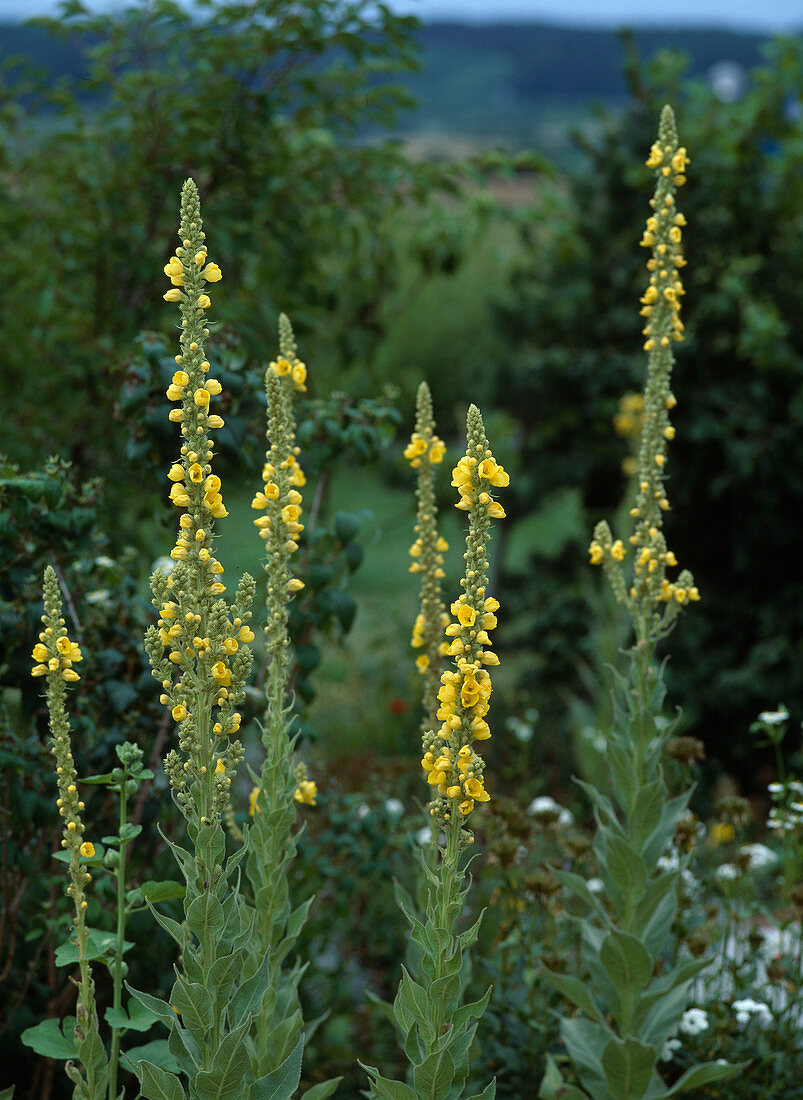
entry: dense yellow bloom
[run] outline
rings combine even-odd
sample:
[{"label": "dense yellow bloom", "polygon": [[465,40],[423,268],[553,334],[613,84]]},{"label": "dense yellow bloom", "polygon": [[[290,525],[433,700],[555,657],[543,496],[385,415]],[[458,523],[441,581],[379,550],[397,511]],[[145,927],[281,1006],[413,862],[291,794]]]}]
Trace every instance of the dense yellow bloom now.
[{"label": "dense yellow bloom", "polygon": [[88,841],[84,841],[80,846],[79,850],[82,857],[89,858],[93,857],[95,854],[95,849],[93,844]]},{"label": "dense yellow bloom", "polygon": [[469,411],[467,453],[454,467],[452,484],[458,489],[460,500],[458,506],[469,512],[465,576],[461,583],[464,590],[450,607],[455,620],[446,627],[446,636],[453,639],[447,651],[454,659],[454,666],[442,673],[437,694],[438,706],[436,717],[441,726],[437,732],[426,731],[422,740],[424,752],[422,763],[428,784],[435,788],[436,795],[430,805],[430,813],[443,823],[450,821],[456,809],[463,818],[473,811],[475,803],[489,801],[483,778],[484,763],[473,748],[473,742],[490,738],[490,730],[486,720],[492,688],[491,677],[485,666],[497,664],[499,659],[487,647],[490,643],[489,632],[497,625],[498,601],[486,594],[488,561],[486,557],[491,520],[505,514],[493,497],[493,489],[509,485],[509,475],[494,458],[488,446],[479,410],[473,405]]},{"label": "dense yellow bloom", "polygon": [[310,780],[305,780],[300,782],[294,794],[294,798],[297,802],[309,805],[315,805],[317,796],[317,786],[315,782]]}]

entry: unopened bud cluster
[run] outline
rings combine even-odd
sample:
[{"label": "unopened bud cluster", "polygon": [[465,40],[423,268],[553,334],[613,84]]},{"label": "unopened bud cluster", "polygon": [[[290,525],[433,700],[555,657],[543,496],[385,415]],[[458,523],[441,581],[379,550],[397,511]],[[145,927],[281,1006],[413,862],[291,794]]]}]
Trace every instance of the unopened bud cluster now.
[{"label": "unopened bud cluster", "polygon": [[447,648],[442,636],[449,621],[442,598],[441,581],[444,577],[443,553],[448,550],[448,542],[438,534],[435,488],[435,467],[441,463],[445,453],[445,446],[435,433],[431,397],[427,384],[423,381],[418,388],[416,407],[417,411],[415,431],[403,455],[418,472],[416,493],[418,505],[415,530],[416,538],[409,551],[413,560],[409,571],[420,575],[420,609],[413,626],[411,646],[421,650],[415,663],[424,680],[424,722],[427,727],[433,720],[437,706],[437,695],[442,660]]},{"label": "unopened bud cluster", "polygon": [[492,687],[487,666],[498,665],[499,659],[490,649],[489,631],[497,626],[498,601],[487,595],[488,546],[492,519],[505,517],[504,508],[493,498],[493,489],[509,485],[509,475],[495,460],[489,447],[479,410],[472,404],[467,417],[467,451],[453,471],[452,485],[458,488],[460,499],[456,507],[469,511],[465,577],[460,581],[464,591],[450,607],[455,619],[446,629],[446,636],[452,639],[446,651],[454,660],[454,667],[443,672],[438,693],[439,707],[436,718],[443,724],[437,732],[424,733],[422,766],[436,794],[430,805],[430,814],[443,824],[449,822],[456,811],[465,817],[473,811],[475,803],[490,801],[483,780],[484,762],[474,749],[473,742],[490,738],[490,730],[486,719]]}]

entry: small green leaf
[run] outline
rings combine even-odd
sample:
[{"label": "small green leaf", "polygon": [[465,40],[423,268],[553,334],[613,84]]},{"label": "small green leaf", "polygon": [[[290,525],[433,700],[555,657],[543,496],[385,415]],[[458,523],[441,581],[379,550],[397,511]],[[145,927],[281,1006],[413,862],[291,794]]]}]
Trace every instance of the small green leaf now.
[{"label": "small green leaf", "polygon": [[[43,1056],[63,1060],[77,1058],[78,1049],[73,1037],[73,1033],[76,1021],[75,1017],[67,1016],[61,1023],[57,1020],[52,1018],[44,1020],[22,1032],[21,1039],[23,1044],[31,1048],[37,1053]],[[66,1034],[62,1031],[62,1027],[66,1028]]]},{"label": "small green leaf", "polygon": [[14,1084],[8,1088],[4,1089],[0,1092],[0,1100],[13,1100],[15,1088]]},{"label": "small green leaf", "polygon": [[119,1029],[125,1029],[142,1032],[149,1030],[159,1018],[151,1011],[135,999],[129,1001],[127,1010],[111,1008],[105,1012],[105,1022],[111,1027]]},{"label": "small green leaf", "polygon": [[481,1094],[476,1094],[472,1097],[468,1100],[495,1100],[496,1092],[496,1079],[494,1078],[486,1087]]},{"label": "small green leaf", "polygon": [[131,1073],[137,1075],[137,1061],[146,1060],[161,1069],[178,1074],[181,1067],[169,1051],[167,1039],[158,1039],[120,1053],[121,1061]]},{"label": "small green leaf", "polygon": [[186,1100],[186,1095],[178,1077],[146,1060],[142,1060],[138,1063],[139,1067],[138,1077],[140,1081],[141,1093],[144,1100]]},{"label": "small green leaf", "polygon": [[562,974],[541,966],[540,972],[546,982],[598,1023],[602,1023],[604,1018],[594,1002],[587,986],[575,976]]},{"label": "small green leaf", "polygon": [[178,883],[167,880],[163,881],[148,880],[142,883],[140,888],[144,897],[149,901],[153,903],[183,898],[186,892],[186,888]]},{"label": "small green leaf", "polygon": [[315,1085],[305,1091],[303,1095],[303,1100],[325,1100],[335,1092],[343,1077],[337,1077]]},{"label": "small green leaf", "polygon": [[[99,960],[108,965],[116,958],[117,948],[116,934],[97,929],[89,929],[87,939],[87,957],[90,961]],[[59,945],[55,952],[55,961],[57,966],[66,966],[76,964],[79,960],[78,946],[72,942]],[[135,945],[129,941],[123,941],[123,954]]]}]

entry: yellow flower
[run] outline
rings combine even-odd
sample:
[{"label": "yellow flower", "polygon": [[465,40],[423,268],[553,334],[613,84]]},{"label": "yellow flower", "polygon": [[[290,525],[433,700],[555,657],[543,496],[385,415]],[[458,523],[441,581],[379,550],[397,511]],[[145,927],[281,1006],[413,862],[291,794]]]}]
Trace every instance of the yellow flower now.
[{"label": "yellow flower", "polygon": [[209,282],[219,282],[222,278],[222,272],[220,268],[216,263],[210,262],[201,273],[205,280]]},{"label": "yellow flower", "polygon": [[262,813],[261,809],[257,803],[260,792],[260,787],[254,786],[249,796],[249,815],[253,817],[257,813]]},{"label": "yellow flower", "polygon": [[198,297],[197,301],[197,305],[202,309],[206,309],[210,308],[211,304],[211,300],[209,296],[205,294],[203,294]]},{"label": "yellow flower", "polygon": [[298,802],[305,804],[312,805],[316,805],[317,790],[317,786],[315,782],[310,780],[304,780],[299,783],[294,794],[294,799]]},{"label": "yellow flower", "polygon": [[95,854],[95,849],[93,843],[86,841],[81,844],[80,849],[80,855],[86,858],[92,858]]},{"label": "yellow flower", "polygon": [[710,831],[710,836],[714,844],[724,844],[733,841],[735,837],[735,830],[733,825],[729,823],[718,823],[713,825]]},{"label": "yellow flower", "polygon": [[163,296],[163,299],[168,302],[172,303],[181,301],[183,297],[182,291],[176,288],[167,291]]}]

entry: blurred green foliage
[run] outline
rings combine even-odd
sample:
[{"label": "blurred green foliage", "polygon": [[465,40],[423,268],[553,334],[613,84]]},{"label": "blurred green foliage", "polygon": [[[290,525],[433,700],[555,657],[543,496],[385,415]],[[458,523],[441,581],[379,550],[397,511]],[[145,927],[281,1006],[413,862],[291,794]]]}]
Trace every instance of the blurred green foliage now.
[{"label": "blurred green foliage", "polygon": [[620,467],[627,451],[610,426],[623,392],[641,389],[644,367],[637,302],[647,280],[637,243],[647,214],[648,180],[643,164],[661,105],[674,104],[682,141],[691,155],[689,181],[678,201],[687,219],[684,315],[687,337],[678,348],[675,374],[677,440],[671,446],[668,531],[679,560],[693,570],[703,598],[674,642],[669,688],[716,757],[751,781],[756,771],[755,750],[737,734],[769,700],[803,693],[803,589],[798,568],[800,536],[792,517],[803,508],[803,335],[795,319],[803,315],[800,240],[803,203],[803,116],[800,109],[803,51],[798,40],[776,41],[739,101],[720,102],[705,83],[683,79],[684,59],[664,52],[643,67],[631,47],[628,64],[631,97],[622,115],[602,116],[599,140],[584,143],[589,167],[562,188],[545,190],[520,229],[525,253],[513,280],[514,302],[500,305],[497,321],[515,350],[495,400],[519,419],[522,469],[516,479],[517,504],[509,509],[519,521],[578,486],[587,518],[586,529],[508,572],[508,616],[516,607],[525,629],[510,628],[516,643],[538,655],[523,681],[553,731],[566,725],[565,697],[584,696],[581,664],[592,661],[597,630],[588,624],[610,613],[583,589],[585,554],[593,521],[615,509],[629,490]]},{"label": "blurred green foliage", "polygon": [[7,295],[0,328],[6,363],[1,387],[4,406],[19,428],[12,459],[33,462],[38,449],[67,451],[85,468],[109,461],[108,428],[127,344],[160,314],[163,266],[175,239],[175,197],[187,175],[198,182],[208,224],[215,226],[215,257],[224,270],[225,289],[216,300],[217,317],[234,325],[251,356],[262,355],[280,307],[291,316],[300,334],[321,333],[319,345],[305,338],[309,356],[330,385],[346,365],[358,371],[384,332],[380,306],[394,285],[400,255],[414,245],[385,230],[391,212],[421,202],[434,186],[454,192],[456,170],[410,162],[393,142],[356,140],[367,127],[390,126],[410,98],[392,79],[414,66],[414,20],[364,0],[323,0],[301,5],[291,0],[261,0],[245,5],[228,0],[204,0],[191,11],[173,0],[137,0],[114,13],[92,14],[77,0],[63,0],[60,18],[39,21],[51,32],[84,43],[87,71],[55,82],[24,65],[7,71],[0,107],[0,261],[6,274]]}]

